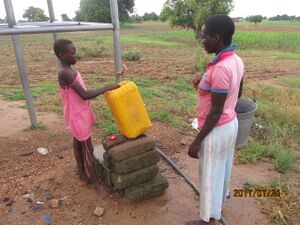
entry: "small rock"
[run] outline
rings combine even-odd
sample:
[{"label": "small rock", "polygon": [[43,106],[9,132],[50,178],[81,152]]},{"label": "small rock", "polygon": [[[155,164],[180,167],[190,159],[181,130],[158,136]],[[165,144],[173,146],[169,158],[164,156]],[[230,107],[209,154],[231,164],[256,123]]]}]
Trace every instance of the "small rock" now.
[{"label": "small rock", "polygon": [[160,210],[162,213],[167,211],[169,207],[167,203],[165,206],[160,207]]},{"label": "small rock", "polygon": [[16,211],[17,210],[13,207],[11,208],[9,208],[8,211],[9,212],[15,213]]},{"label": "small rock", "polygon": [[186,146],[187,144],[186,140],[183,138],[182,138],[180,142],[181,145]]},{"label": "small rock", "polygon": [[65,203],[64,199],[60,199],[59,202],[60,207],[61,206],[65,204]]},{"label": "small rock", "polygon": [[52,216],[50,215],[43,215],[42,217],[42,221],[48,224],[50,224],[52,221]]},{"label": "small rock", "polygon": [[29,194],[28,192],[27,194],[23,195],[23,198],[27,200],[29,202],[33,202],[34,200],[34,194],[32,193]]},{"label": "small rock", "polygon": [[37,148],[38,153],[39,153],[43,155],[47,155],[49,153],[48,149],[42,147],[38,147],[40,148]]},{"label": "small rock", "polygon": [[154,138],[154,142],[160,142],[160,137],[159,136],[155,136]]},{"label": "small rock", "polygon": [[36,204],[39,205],[44,205],[45,203],[41,201],[37,201]]},{"label": "small rock", "polygon": [[50,202],[50,207],[53,208],[58,208],[59,206],[59,200],[55,199],[51,199]]},{"label": "small rock", "polygon": [[104,213],[104,208],[96,207],[96,208],[93,213],[93,215],[98,216],[96,217],[101,217]]},{"label": "small rock", "polygon": [[6,204],[4,205],[8,206],[12,206],[14,202],[14,200],[10,199],[4,203]]}]

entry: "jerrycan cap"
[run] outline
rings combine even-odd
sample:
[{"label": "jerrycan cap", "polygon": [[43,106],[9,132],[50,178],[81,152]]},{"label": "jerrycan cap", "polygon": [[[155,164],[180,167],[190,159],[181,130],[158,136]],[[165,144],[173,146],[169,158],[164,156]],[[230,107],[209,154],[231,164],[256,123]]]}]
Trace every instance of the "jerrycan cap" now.
[{"label": "jerrycan cap", "polygon": [[113,141],[117,140],[117,136],[115,135],[110,135],[108,139],[110,140],[108,141]]}]

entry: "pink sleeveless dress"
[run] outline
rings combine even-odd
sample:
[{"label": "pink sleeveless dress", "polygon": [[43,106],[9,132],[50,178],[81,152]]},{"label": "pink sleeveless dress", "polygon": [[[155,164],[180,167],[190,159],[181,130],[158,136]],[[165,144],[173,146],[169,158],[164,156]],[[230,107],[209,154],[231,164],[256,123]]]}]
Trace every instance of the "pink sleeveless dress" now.
[{"label": "pink sleeveless dress", "polygon": [[91,137],[92,133],[92,127],[96,120],[95,114],[93,112],[89,100],[83,100],[71,86],[77,81],[84,89],[86,89],[82,78],[79,72],[77,72],[77,75],[72,85],[65,86],[60,88],[59,92],[63,103],[64,109],[64,120],[68,130],[72,135],[74,137],[79,141],[85,141]]}]

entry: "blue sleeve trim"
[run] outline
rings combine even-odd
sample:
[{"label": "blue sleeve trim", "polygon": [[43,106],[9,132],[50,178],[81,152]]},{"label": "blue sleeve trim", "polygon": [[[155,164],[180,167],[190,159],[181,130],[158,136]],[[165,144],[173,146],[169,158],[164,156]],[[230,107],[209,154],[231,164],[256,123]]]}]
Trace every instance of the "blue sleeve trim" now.
[{"label": "blue sleeve trim", "polygon": [[226,94],[229,93],[229,89],[227,90],[221,90],[215,89],[211,89],[211,92],[218,93],[222,93]]}]

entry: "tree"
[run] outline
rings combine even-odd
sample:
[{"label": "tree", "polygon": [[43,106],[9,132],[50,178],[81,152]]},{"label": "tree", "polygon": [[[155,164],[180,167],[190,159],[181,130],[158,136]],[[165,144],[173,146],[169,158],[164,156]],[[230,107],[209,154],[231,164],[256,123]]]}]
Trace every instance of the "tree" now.
[{"label": "tree", "polygon": [[129,21],[132,22],[142,22],[144,20],[143,17],[138,15],[139,14],[133,14],[135,15],[131,15]]},{"label": "tree", "polygon": [[247,21],[255,23],[255,25],[258,23],[262,22],[263,18],[261,15],[253,15],[246,18]]},{"label": "tree", "polygon": [[143,19],[146,21],[153,20],[153,21],[157,21],[159,18],[159,16],[154,12],[150,12],[152,13],[144,13]]},{"label": "tree", "polygon": [[26,10],[25,11],[24,15],[23,13],[23,18],[26,19],[26,17],[28,22],[47,21],[49,18],[44,14],[44,10],[42,10],[42,9],[31,6]]},{"label": "tree", "polygon": [[[110,0],[81,0],[80,3],[80,8],[76,13],[76,15],[74,19],[83,21],[98,22],[111,22],[110,6],[109,1]],[[134,0],[118,0],[119,17],[120,21],[128,21],[129,19],[129,13],[132,13],[133,11],[134,4]]]},{"label": "tree", "polygon": [[162,20],[166,19],[169,20],[171,26],[181,26],[188,29],[193,29],[196,33],[196,37],[198,37],[200,29],[207,18],[212,15],[217,14],[228,14],[233,9],[233,5],[232,0],[167,0],[164,5],[162,12],[160,16]]},{"label": "tree", "polygon": [[71,21],[71,19],[66,15],[68,14],[61,14],[62,21]]},{"label": "tree", "polygon": [[3,19],[0,18],[0,23],[7,23],[7,16]]}]

